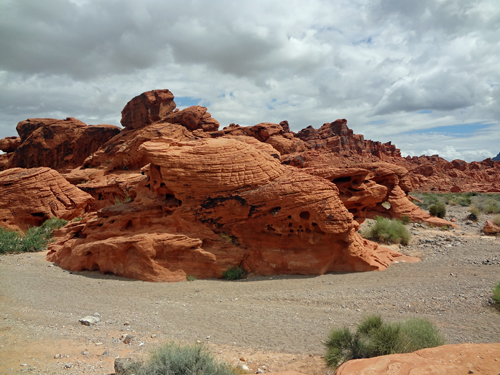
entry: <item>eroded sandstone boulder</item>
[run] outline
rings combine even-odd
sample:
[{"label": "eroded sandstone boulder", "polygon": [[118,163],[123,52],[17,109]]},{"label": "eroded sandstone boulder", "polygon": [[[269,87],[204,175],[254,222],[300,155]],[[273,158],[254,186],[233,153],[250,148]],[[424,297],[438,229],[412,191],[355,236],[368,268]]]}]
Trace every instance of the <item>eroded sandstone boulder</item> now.
[{"label": "eroded sandstone boulder", "polygon": [[21,137],[17,137],[13,136],[15,137],[7,137],[0,140],[0,150],[7,153],[13,152],[19,146],[21,142]]},{"label": "eroded sandstone boulder", "polygon": [[247,143],[243,143],[235,139],[217,138],[182,142],[171,139],[158,139],[143,143],[139,149],[151,162],[144,176],[140,177],[130,192],[133,201],[100,209],[96,214],[87,215],[82,222],[69,225],[60,231],[58,241],[52,245],[47,259],[71,270],[91,269],[149,281],[180,281],[190,275],[200,278],[221,277],[223,271],[232,267],[244,267],[248,272],[263,275],[286,274],[321,274],[331,271],[356,271],[383,270],[394,260],[417,261],[361,238],[357,232],[359,227],[338,197],[338,189],[334,184],[320,177],[307,174],[281,164],[279,160]]},{"label": "eroded sandstone boulder", "polygon": [[491,234],[493,235],[500,234],[500,226],[496,225],[493,221],[487,219],[483,228],[483,232],[486,234]]},{"label": "eroded sandstone boulder", "polygon": [[85,213],[93,198],[89,195],[72,185],[56,171],[45,167],[31,169],[13,168],[0,173],[0,225],[5,228],[25,231],[30,226],[39,226],[46,220],[54,217],[69,220]]},{"label": "eroded sandstone boulder", "polygon": [[349,361],[342,365],[336,370],[335,375],[361,375],[365,374],[376,375],[380,374],[403,375],[418,375],[437,374],[442,375],[475,374],[487,375],[492,374],[498,374],[500,370],[500,343],[492,344],[468,344],[446,345],[434,348],[423,349],[413,353],[389,355],[365,359],[358,359]]}]

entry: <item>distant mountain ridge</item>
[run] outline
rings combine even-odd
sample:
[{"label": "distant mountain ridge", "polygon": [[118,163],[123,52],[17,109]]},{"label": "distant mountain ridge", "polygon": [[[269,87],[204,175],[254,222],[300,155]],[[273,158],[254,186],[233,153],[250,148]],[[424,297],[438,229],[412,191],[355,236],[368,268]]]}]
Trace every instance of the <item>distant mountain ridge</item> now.
[{"label": "distant mountain ridge", "polygon": [[493,161],[500,161],[500,152],[499,152],[496,157],[492,158]]}]

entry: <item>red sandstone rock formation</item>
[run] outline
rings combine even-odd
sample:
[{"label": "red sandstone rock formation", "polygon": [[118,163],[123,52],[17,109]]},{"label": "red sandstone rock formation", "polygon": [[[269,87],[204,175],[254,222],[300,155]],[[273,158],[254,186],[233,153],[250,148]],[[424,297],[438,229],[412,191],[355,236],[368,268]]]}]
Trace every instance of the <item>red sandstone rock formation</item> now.
[{"label": "red sandstone rock formation", "polygon": [[68,220],[83,214],[93,200],[91,196],[83,192],[65,180],[57,171],[44,167],[31,169],[12,168],[0,173],[0,225],[5,228],[17,230],[27,230],[29,226],[38,226],[51,217],[56,217]]},{"label": "red sandstone rock formation", "polygon": [[360,375],[365,374],[376,375],[380,374],[403,375],[416,375],[433,374],[446,375],[469,374],[498,374],[500,367],[500,343],[492,344],[468,344],[446,345],[434,348],[420,350],[413,353],[403,354],[397,354],[364,359],[359,359],[348,361],[337,369],[334,375]]},{"label": "red sandstone rock formation", "polygon": [[[73,118],[68,118],[64,120],[48,119],[28,119],[17,124],[17,131],[20,136],[19,145],[13,150],[18,141],[14,139],[7,149],[12,150],[4,169],[19,167],[22,168],[47,167],[58,170],[69,170],[81,165],[85,158],[101,147],[106,141],[120,132],[118,127],[111,125],[88,126],[82,122]],[[2,139],[3,143],[9,139]]]},{"label": "red sandstone rock formation", "polygon": [[393,260],[415,261],[361,238],[357,232],[359,227],[338,197],[337,187],[327,180],[281,165],[277,159],[248,144],[232,139],[218,138],[181,142],[170,139],[159,139],[144,143],[139,149],[151,162],[149,170],[130,192],[133,202],[104,208],[77,224],[72,224],[63,229],[57,243],[51,246],[47,259],[71,270],[91,269],[151,281],[180,281],[191,275],[201,278],[220,277],[225,269],[238,266],[244,267],[248,272],[263,275],[286,274],[320,274],[331,271],[361,271],[385,269]]},{"label": "red sandstone rock formation", "polygon": [[21,142],[21,137],[17,137],[13,136],[15,137],[7,137],[3,139],[0,140],[0,150],[7,153],[13,152],[19,146]]},{"label": "red sandstone rock formation", "polygon": [[486,222],[483,228],[483,232],[486,234],[491,234],[493,235],[500,234],[500,227],[490,220],[486,220]]}]

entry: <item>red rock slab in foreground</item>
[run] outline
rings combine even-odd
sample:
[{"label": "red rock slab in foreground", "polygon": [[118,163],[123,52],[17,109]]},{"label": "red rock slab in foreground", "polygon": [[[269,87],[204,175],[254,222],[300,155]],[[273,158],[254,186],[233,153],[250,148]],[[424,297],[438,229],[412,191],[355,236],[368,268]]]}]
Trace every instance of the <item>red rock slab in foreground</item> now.
[{"label": "red rock slab in foreground", "polygon": [[390,355],[364,359],[351,360],[340,366],[334,375],[362,375],[366,374],[375,375],[381,374],[402,375],[426,375],[430,374],[449,375],[473,374],[478,375],[496,375],[500,373],[500,342],[491,344],[468,344],[446,345],[434,348],[423,349],[412,353]]},{"label": "red rock slab in foreground", "polygon": [[0,173],[0,225],[7,228],[16,230],[20,229],[24,231],[30,226],[38,226],[51,217],[55,217],[68,220],[83,214],[93,200],[91,196],[72,185],[56,171],[45,167],[29,169],[13,168]]}]

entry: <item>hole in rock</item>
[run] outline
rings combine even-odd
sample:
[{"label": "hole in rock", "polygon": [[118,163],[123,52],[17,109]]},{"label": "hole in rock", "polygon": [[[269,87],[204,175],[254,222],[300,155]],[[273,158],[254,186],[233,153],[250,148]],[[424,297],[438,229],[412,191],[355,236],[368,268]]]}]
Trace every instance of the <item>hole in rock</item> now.
[{"label": "hole in rock", "polygon": [[270,231],[274,232],[275,230],[271,225],[267,225],[267,230]]},{"label": "hole in rock", "polygon": [[339,183],[343,183],[350,182],[351,180],[351,176],[348,176],[344,177],[339,177],[332,180],[332,182],[336,184]]},{"label": "hole in rock", "polygon": [[98,198],[99,201],[102,200],[102,193],[99,193]]},{"label": "hole in rock", "polygon": [[388,210],[391,208],[391,204],[390,203],[386,201],[387,202],[384,202],[380,205],[383,205],[381,206]]},{"label": "hole in rock", "polygon": [[131,220],[129,220],[126,225],[124,229],[127,230],[133,228],[133,224]]},{"label": "hole in rock", "polygon": [[299,216],[301,216],[299,217],[305,220],[308,220],[310,217],[310,213],[308,211],[304,211],[302,212],[301,212]]},{"label": "hole in rock", "polygon": [[288,227],[292,227],[292,223],[290,223],[289,222]]},{"label": "hole in rock", "polygon": [[4,187],[12,185],[14,183],[6,183],[3,185]]},{"label": "hole in rock", "polygon": [[274,207],[276,208],[272,208],[270,211],[271,214],[275,216],[280,212],[281,208],[282,207]]},{"label": "hole in rock", "polygon": [[32,216],[37,217],[42,217],[42,219],[45,215],[44,213],[31,213]]},{"label": "hole in rock", "polygon": [[291,228],[290,233],[294,233],[294,230],[292,229]]},{"label": "hole in rock", "polygon": [[291,220],[291,215],[290,216],[289,214],[288,219]]},{"label": "hole in rock", "polygon": [[313,221],[312,226],[317,226],[318,224],[314,222]]}]

